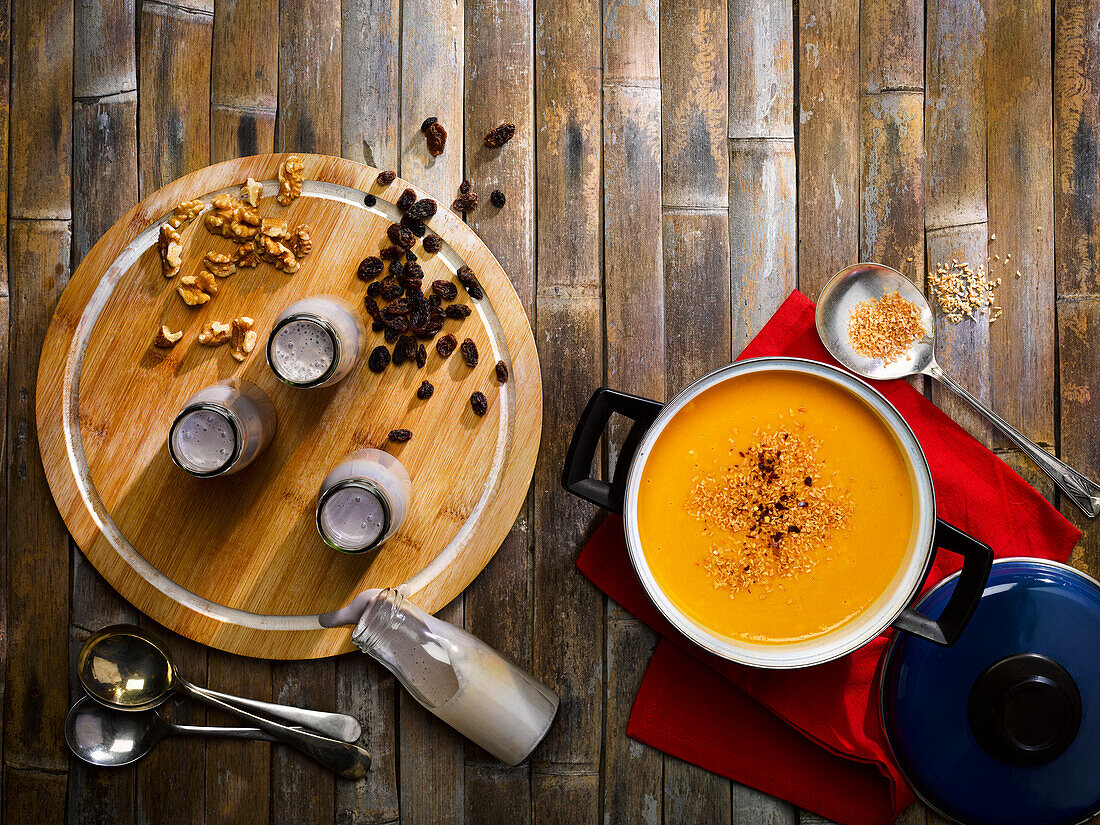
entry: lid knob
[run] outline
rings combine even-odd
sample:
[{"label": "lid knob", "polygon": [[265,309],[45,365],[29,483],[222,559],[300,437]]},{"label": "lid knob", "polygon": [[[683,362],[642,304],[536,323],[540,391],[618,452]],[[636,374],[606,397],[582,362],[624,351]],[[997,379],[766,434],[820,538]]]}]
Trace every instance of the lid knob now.
[{"label": "lid knob", "polygon": [[1082,708],[1080,693],[1074,680],[1064,667],[1049,657],[1033,653],[1019,653],[1002,658],[985,669],[975,681],[968,699],[968,718],[973,735],[984,750],[999,761],[1016,766],[1037,766],[1053,760],[1073,742],[1080,724]]}]

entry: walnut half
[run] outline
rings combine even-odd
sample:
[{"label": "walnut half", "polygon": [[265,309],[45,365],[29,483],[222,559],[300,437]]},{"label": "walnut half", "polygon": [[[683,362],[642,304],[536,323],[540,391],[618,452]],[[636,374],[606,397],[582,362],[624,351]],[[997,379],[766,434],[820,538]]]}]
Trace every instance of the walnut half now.
[{"label": "walnut half", "polygon": [[231,339],[231,325],[227,323],[222,323],[215,321],[204,324],[198,336],[199,343],[203,345],[212,347],[221,345],[227,342]]},{"label": "walnut half", "polygon": [[225,253],[211,252],[207,252],[203,259],[205,268],[215,276],[224,278],[234,274],[236,270],[236,265],[233,260],[233,257]]},{"label": "walnut half", "polygon": [[201,271],[193,275],[182,276],[177,290],[184,302],[191,307],[203,304],[209,301],[211,296],[218,292],[218,287],[215,279],[211,272]]},{"label": "walnut half", "polygon": [[299,156],[293,155],[282,162],[278,169],[277,175],[280,185],[277,200],[280,205],[287,206],[295,199],[301,195],[303,180],[304,166]]},{"label": "walnut half", "polygon": [[257,251],[261,259],[270,263],[278,269],[289,274],[293,274],[299,269],[300,265],[290,248],[278,241],[262,234],[259,239],[259,244]]},{"label": "walnut half", "polygon": [[246,182],[240,189],[241,199],[248,203],[248,205],[254,208],[258,206],[260,196],[262,192],[262,184],[251,177],[248,177]]},{"label": "walnut half", "polygon": [[260,215],[246,203],[228,194],[220,194],[213,199],[213,210],[205,216],[205,225],[211,233],[224,236],[239,243],[249,240],[256,235],[262,222]]},{"label": "walnut half", "polygon": [[172,332],[167,325],[161,325],[160,329],[154,339],[154,345],[159,348],[164,349],[171,349],[182,337],[183,331]]},{"label": "walnut half", "polygon": [[179,231],[167,223],[161,225],[157,245],[162,267],[162,272],[166,278],[172,278],[179,272],[182,261],[182,250],[181,237]]},{"label": "walnut half", "polygon": [[189,223],[205,209],[206,205],[202,200],[183,201],[175,207],[172,214],[168,220],[168,222],[172,227],[177,229],[182,227]]},{"label": "walnut half", "polygon": [[254,320],[246,315],[232,319],[231,344],[231,351],[232,357],[239,361],[243,362],[249,353],[253,352],[257,339],[257,332],[253,329]]},{"label": "walnut half", "polygon": [[289,247],[298,258],[308,255],[312,250],[312,241],[310,235],[310,227],[306,224],[299,224],[290,235],[288,243]]},{"label": "walnut half", "polygon": [[260,262],[254,243],[250,241],[238,246],[232,257],[232,261],[235,266],[239,268],[254,268],[258,266]]}]

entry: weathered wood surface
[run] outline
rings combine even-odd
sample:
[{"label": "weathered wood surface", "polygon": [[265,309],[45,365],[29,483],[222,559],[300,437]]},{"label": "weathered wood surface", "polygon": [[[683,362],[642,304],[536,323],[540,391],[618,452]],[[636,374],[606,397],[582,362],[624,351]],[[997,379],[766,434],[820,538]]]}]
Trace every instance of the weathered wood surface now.
[{"label": "weathered wood surface", "polygon": [[[902,0],[403,0],[77,0],[72,2],[0,3],[0,400],[4,413],[0,494],[5,530],[0,558],[1,788],[4,821],[94,823],[337,822],[343,825],[405,823],[823,823],[817,817],[632,742],[623,731],[654,637],[575,572],[572,560],[602,515],[559,491],[558,475],[566,441],[591,389],[602,384],[668,398],[696,377],[734,357],[796,283],[812,299],[836,270],[865,256],[891,264],[917,280],[952,258],[989,266],[1002,278],[999,321],[938,325],[940,359],[955,377],[1029,435],[1096,478],[1100,472],[1095,422],[1100,414],[1100,1]],[[43,479],[34,428],[34,382],[42,334],[68,274],[109,226],[142,195],[212,161],[282,149],[332,153],[397,171],[449,203],[460,180],[470,179],[483,204],[466,218],[507,270],[534,329],[547,385],[541,455],[529,501],[492,564],[445,613],[551,684],[563,698],[556,727],[527,764],[508,769],[433,721],[380,666],[356,653],[324,661],[272,665],[170,639],[184,675],[213,687],[345,711],[362,720],[375,763],[366,782],[340,782],[282,747],[250,742],[168,740],[137,767],[103,772],[67,758],[59,725],[78,686],[58,677],[91,629],[140,618],[68,543]],[[1054,499],[1054,487],[961,403],[931,383],[931,398]],[[1100,528],[1059,502],[1086,534],[1073,562],[1100,575]],[[418,126],[428,115],[440,118],[450,134],[446,154],[431,159]],[[517,137],[501,150],[483,146],[484,132],[503,121],[517,124]],[[226,721],[192,703],[173,703],[165,712],[185,721]],[[937,825],[938,820],[915,804],[898,825]],[[612,431],[596,472],[612,469],[620,430]],[[493,188],[508,196],[503,210],[488,205]]]}]

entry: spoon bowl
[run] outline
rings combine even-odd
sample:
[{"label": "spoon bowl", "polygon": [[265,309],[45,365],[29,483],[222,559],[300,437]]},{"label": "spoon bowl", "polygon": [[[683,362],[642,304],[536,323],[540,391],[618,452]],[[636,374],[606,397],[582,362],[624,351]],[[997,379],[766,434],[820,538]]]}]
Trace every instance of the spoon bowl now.
[{"label": "spoon bowl", "polygon": [[83,698],[70,709],[65,721],[65,739],[72,752],[84,761],[97,766],[114,767],[131,764],[145,756],[171,729],[155,710],[132,712],[109,709],[88,698]]},{"label": "spoon bowl", "polygon": [[162,704],[177,687],[177,675],[170,656],[156,638],[137,627],[115,625],[106,627],[89,637],[81,650],[77,663],[77,673],[83,687],[92,698],[110,707],[131,711],[145,711]]}]

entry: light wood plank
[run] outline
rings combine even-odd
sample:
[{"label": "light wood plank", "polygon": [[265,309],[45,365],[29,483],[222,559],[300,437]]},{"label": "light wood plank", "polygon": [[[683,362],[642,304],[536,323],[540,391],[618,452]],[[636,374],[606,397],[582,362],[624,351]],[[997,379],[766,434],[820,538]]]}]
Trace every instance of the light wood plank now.
[{"label": "light wood plank", "polygon": [[793,50],[793,4],[784,0],[731,0],[728,12],[729,34],[729,133],[731,138],[789,138],[793,136],[794,67]]},{"label": "light wood plank", "polygon": [[342,0],[342,156],[383,169],[399,169],[400,118],[399,97],[401,0]]},{"label": "light wood plank", "polygon": [[279,0],[279,73],[278,112],[275,140],[277,152],[293,151],[340,155],[341,146],[342,49],[340,4],[329,0]]},{"label": "light wood plank", "polygon": [[[136,13],[134,0],[103,0],[99,2],[74,2],[74,29],[73,98],[94,98],[136,91],[137,85],[135,38]],[[80,187],[74,183],[74,192]]]},{"label": "light wood plank", "polygon": [[924,89],[923,71],[925,50],[924,39],[924,0],[863,0],[860,4],[860,52],[862,90],[869,95],[887,91],[915,91]]},{"label": "light wood plank", "polygon": [[213,21],[210,106],[210,149],[213,162],[273,151],[275,122],[277,110],[279,43],[272,33],[279,30],[279,0],[219,0]]}]

